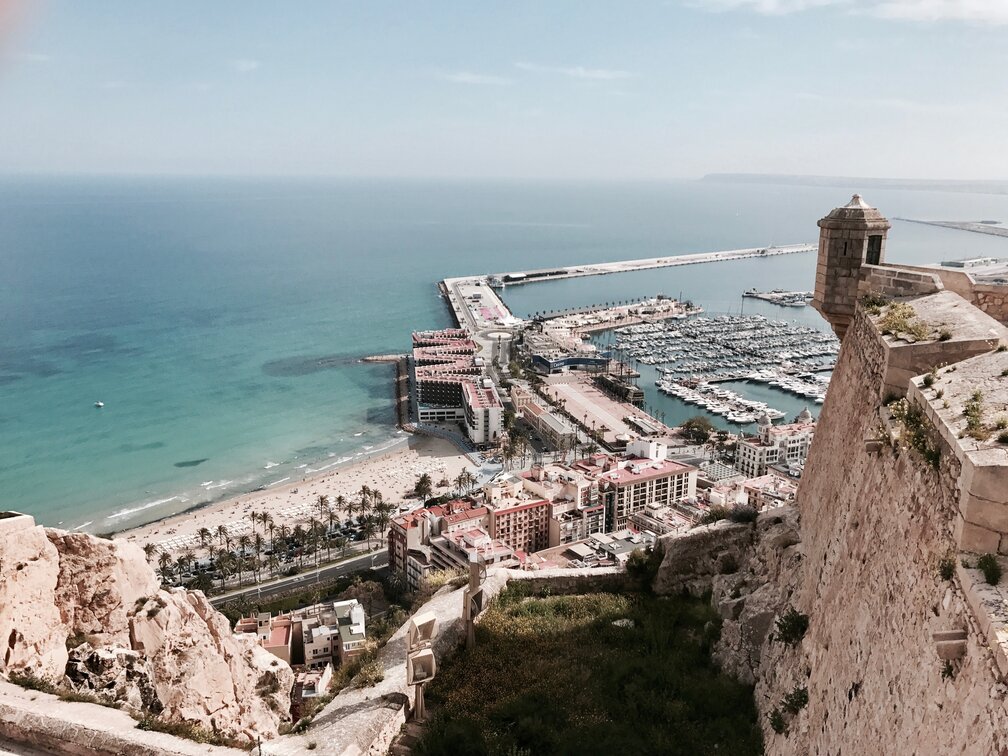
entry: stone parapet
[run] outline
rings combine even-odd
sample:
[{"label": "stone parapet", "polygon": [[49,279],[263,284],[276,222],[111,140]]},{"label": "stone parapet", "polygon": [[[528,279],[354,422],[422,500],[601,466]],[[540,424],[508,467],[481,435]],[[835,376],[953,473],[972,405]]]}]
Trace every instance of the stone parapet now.
[{"label": "stone parapet", "polygon": [[126,753],[132,756],[239,756],[247,751],[196,743],[162,733],[137,729],[137,722],[124,712],[91,704],[60,701],[56,696],[23,689],[0,679],[0,753],[4,739],[32,752],[66,754],[70,756],[119,756]]}]

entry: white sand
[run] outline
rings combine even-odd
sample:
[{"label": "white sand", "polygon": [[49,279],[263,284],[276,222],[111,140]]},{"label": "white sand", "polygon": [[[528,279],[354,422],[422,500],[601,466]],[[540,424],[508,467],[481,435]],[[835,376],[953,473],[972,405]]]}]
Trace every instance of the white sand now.
[{"label": "white sand", "polygon": [[[232,536],[252,532],[251,512],[269,512],[276,526],[306,523],[313,514],[318,519],[318,497],[326,494],[333,509],[338,494],[356,502],[362,485],[381,492],[385,501],[398,504],[409,498],[418,477],[424,473],[429,473],[435,486],[445,477],[451,482],[463,469],[473,469],[473,464],[448,441],[415,435],[408,439],[408,446],[343,467],[330,470],[289,486],[246,494],[187,513],[177,515],[117,534],[115,538],[144,544],[150,541],[171,554],[199,547],[198,531],[205,526],[216,536],[217,527],[224,524]],[[447,489],[435,489],[435,494],[444,493]],[[341,511],[340,515],[344,520],[347,514]]]}]

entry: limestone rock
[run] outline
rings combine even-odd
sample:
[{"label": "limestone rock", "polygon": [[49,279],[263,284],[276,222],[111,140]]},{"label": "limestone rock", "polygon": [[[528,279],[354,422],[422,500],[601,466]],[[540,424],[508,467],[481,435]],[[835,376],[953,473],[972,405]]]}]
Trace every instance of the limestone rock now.
[{"label": "limestone rock", "polygon": [[233,634],[226,619],[211,606],[202,593],[177,589],[170,592],[163,591],[140,606],[130,618],[131,647],[148,658],[152,684],[163,707],[161,717],[171,721],[184,720],[233,737],[254,739],[256,734],[268,737],[276,734],[280,723],[289,720],[289,693],[293,683],[293,673],[289,667],[257,645],[254,637]]},{"label": "limestone rock", "polygon": [[[277,736],[280,723],[289,720],[290,694],[294,676],[289,666],[259,647],[254,637],[234,635],[226,618],[217,612],[200,592],[162,591],[153,570],[137,546],[36,526],[31,516],[0,516],[0,673],[27,672],[125,705],[136,712],[174,722],[187,721],[231,737],[252,740]],[[68,656],[67,641],[76,635],[86,639]]]},{"label": "limestone rock", "polygon": [[134,544],[100,539],[81,533],[71,533],[50,529],[45,532],[59,554],[59,576],[54,599],[70,635],[88,635],[99,645],[112,644],[127,645],[129,640],[127,613],[138,599],[156,593],[160,586],[141,549]]},{"label": "limestone rock", "polygon": [[7,674],[13,672],[29,673],[52,680],[61,679],[67,660],[66,642],[67,632],[53,599],[59,573],[59,555],[47,538],[42,527],[36,525],[30,516],[17,516],[0,520],[0,673]]},{"label": "limestone rock", "polygon": [[151,681],[147,660],[140,654],[128,648],[114,647],[94,648],[87,642],[71,650],[66,672],[67,681],[74,690],[93,694],[108,701],[121,703],[135,713],[158,714],[163,708]]}]

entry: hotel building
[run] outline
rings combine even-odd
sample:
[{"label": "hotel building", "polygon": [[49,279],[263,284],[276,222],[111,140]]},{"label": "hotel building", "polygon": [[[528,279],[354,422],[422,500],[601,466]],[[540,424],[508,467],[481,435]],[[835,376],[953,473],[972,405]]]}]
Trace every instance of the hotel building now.
[{"label": "hotel building", "polygon": [[465,329],[444,329],[412,333],[413,347],[411,358],[413,391],[417,409],[417,418],[420,423],[459,423],[464,427],[471,441],[478,446],[497,444],[503,433],[503,405],[492,381],[484,376],[485,364],[483,358],[477,356],[477,346]]}]

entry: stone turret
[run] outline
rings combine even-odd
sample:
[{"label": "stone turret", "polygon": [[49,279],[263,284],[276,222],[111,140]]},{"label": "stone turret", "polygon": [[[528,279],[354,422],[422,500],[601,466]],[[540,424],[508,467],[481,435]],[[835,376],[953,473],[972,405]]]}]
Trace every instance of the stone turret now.
[{"label": "stone turret", "polygon": [[812,306],[829,321],[837,336],[842,338],[855,310],[862,265],[880,265],[884,260],[885,242],[890,223],[878,210],[864,202],[860,195],[855,194],[847,205],[835,209],[819,221],[820,235],[815,291]]}]

